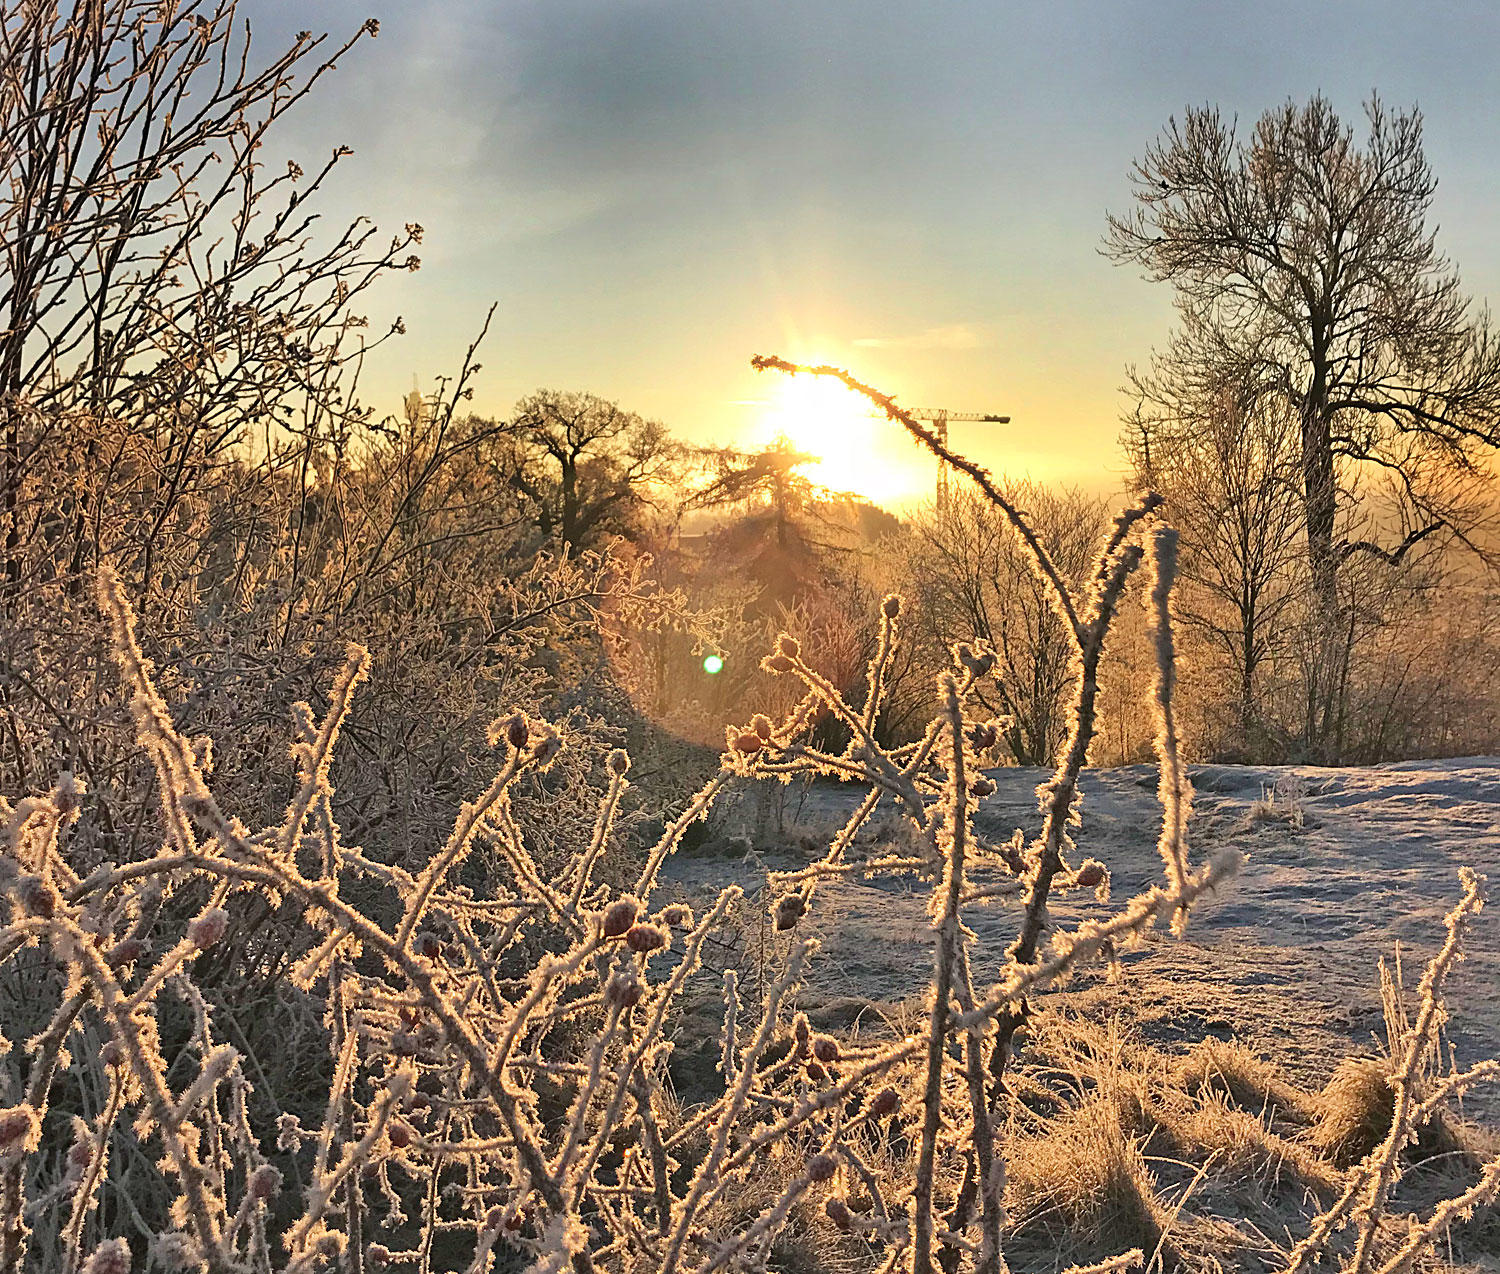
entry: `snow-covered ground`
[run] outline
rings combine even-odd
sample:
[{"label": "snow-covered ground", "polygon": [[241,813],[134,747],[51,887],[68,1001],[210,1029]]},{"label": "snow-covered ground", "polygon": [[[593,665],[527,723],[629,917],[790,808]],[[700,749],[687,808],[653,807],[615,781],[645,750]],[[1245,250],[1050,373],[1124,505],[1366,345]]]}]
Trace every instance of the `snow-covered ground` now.
[{"label": "snow-covered ground", "polygon": [[[1241,1038],[1309,1084],[1321,1082],[1341,1055],[1374,1049],[1382,1026],[1376,962],[1401,946],[1407,987],[1414,988],[1443,935],[1442,919],[1459,895],[1459,866],[1474,866],[1500,890],[1500,758],[1466,758],[1345,769],[1200,766],[1190,768],[1195,791],[1192,837],[1199,851],[1229,840],[1247,855],[1243,873],[1196,909],[1183,940],[1161,933],[1123,959],[1125,978],[1112,984],[1097,970],[1068,984],[1066,1003],[1093,1012],[1120,1013],[1160,1044],[1188,1043],[1208,1035]],[[930,973],[931,941],[922,881],[843,881],[820,892],[808,928],[823,944],[804,1002],[811,1011],[849,1017],[865,1001],[882,1007],[921,993]],[[1117,903],[1158,878],[1156,769],[1142,766],[1085,773],[1079,850],[1109,864]],[[859,790],[827,783],[805,793],[780,847],[748,855],[721,842],[714,853],[678,856],[668,865],[667,880],[698,897],[733,880],[755,892],[766,872],[808,862],[814,844],[855,804]],[[1465,960],[1451,982],[1449,1037],[1460,1064],[1500,1054],[1500,904],[1499,900],[1472,927]],[[975,821],[980,834],[1001,842],[1018,826],[1031,838],[1039,826],[1034,788],[1046,775],[1034,769],[991,770],[998,787]],[[1015,929],[1018,907],[1011,901],[967,914],[976,936],[975,980],[985,985],[996,975]],[[1056,926],[1102,912],[1091,896],[1074,895],[1051,910]],[[1472,1103],[1471,1114],[1500,1116],[1500,1093]]]}]

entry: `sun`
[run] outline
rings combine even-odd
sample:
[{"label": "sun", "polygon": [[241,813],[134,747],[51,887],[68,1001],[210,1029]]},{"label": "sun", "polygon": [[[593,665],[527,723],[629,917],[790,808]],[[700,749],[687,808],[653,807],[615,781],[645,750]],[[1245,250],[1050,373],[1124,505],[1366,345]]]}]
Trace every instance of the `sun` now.
[{"label": "sun", "polygon": [[872,413],[867,400],[834,381],[804,375],[781,379],[755,425],[754,442],[767,445],[782,436],[799,450],[818,458],[798,470],[809,479],[832,490],[851,493],[881,505],[899,504],[919,497],[931,483],[930,468],[898,427]]}]

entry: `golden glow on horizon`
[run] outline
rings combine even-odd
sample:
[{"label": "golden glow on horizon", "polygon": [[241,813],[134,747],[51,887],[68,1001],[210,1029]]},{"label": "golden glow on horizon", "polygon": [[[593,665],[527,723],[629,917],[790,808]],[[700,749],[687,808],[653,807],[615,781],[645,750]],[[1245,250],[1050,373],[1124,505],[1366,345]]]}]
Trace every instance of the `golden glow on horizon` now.
[{"label": "golden glow on horizon", "polygon": [[926,495],[933,482],[932,467],[896,427],[881,418],[871,417],[867,401],[835,382],[803,375],[780,379],[754,427],[753,438],[756,445],[769,445],[782,436],[800,451],[816,456],[818,460],[800,467],[800,472],[813,482],[835,491],[854,493],[876,504],[897,505]]}]

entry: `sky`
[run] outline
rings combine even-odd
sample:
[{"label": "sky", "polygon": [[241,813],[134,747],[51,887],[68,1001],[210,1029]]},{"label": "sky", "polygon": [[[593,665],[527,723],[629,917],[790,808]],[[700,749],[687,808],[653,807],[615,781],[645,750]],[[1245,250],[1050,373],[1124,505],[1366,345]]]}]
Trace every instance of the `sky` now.
[{"label": "sky", "polygon": [[1372,88],[1394,107],[1421,106],[1438,191],[1433,216],[1469,294],[1500,300],[1500,76],[1493,74],[1500,5],[1485,3],[1231,3],[1226,0],[1055,0],[1051,3],[722,0],[242,0],[240,12],[271,46],[310,24],[340,35],[377,16],[380,38],[361,42],[267,144],[306,166],[339,142],[355,148],[321,205],[331,224],[362,213],[393,233],[408,221],[425,227],[421,270],[385,280],[368,308],[375,330],[399,312],[409,333],[381,350],[363,382],[369,399],[393,411],[411,387],[455,370],[493,302],[474,408],[502,419],[517,399],[539,388],[595,392],[699,442],[750,444],[782,427],[829,458],[824,474],[854,476],[888,503],[928,492],[933,471],[891,427],[796,397],[748,368],[754,352],[840,364],[910,405],[1011,415],[1011,425],[953,425],[954,444],[1001,474],[1112,492],[1126,479],[1117,444],[1126,373],[1171,332],[1171,291],[1099,255],[1106,213],[1130,208],[1129,166],[1176,113],[1208,101],[1248,128],[1265,109],[1321,91],[1354,124]]}]

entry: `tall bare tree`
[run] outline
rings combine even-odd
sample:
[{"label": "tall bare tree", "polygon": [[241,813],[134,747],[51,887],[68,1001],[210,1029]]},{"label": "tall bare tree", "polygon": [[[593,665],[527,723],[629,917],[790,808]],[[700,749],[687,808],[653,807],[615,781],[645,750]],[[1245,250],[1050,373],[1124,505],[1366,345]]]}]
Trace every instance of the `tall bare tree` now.
[{"label": "tall bare tree", "polygon": [[[1136,210],[1110,219],[1105,252],[1174,287],[1181,327],[1137,384],[1144,398],[1155,396],[1172,380],[1213,367],[1230,369],[1283,396],[1298,419],[1301,516],[1312,586],[1329,632],[1338,630],[1338,568],[1354,553],[1398,564],[1417,544],[1439,534],[1477,543],[1474,481],[1486,451],[1500,444],[1500,350],[1484,313],[1476,313],[1427,221],[1437,183],[1424,154],[1420,112],[1391,112],[1374,96],[1365,107],[1367,129],[1362,144],[1319,95],[1303,106],[1289,102],[1264,114],[1246,139],[1212,107],[1192,109],[1168,127],[1133,168]],[[1340,536],[1340,508],[1351,499],[1361,471],[1386,473],[1393,480],[1395,533]],[[1332,658],[1322,660],[1309,741],[1316,747],[1335,714]]]}]

